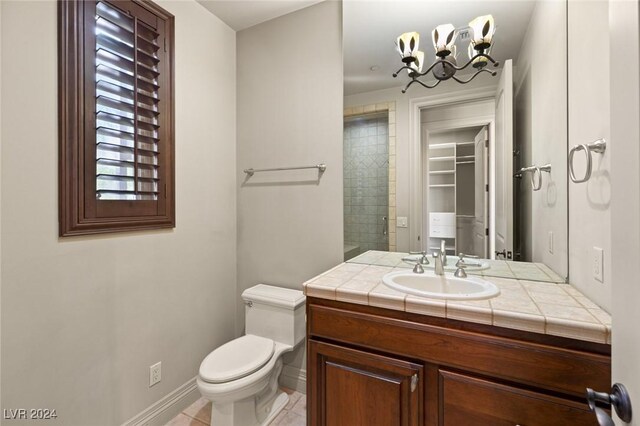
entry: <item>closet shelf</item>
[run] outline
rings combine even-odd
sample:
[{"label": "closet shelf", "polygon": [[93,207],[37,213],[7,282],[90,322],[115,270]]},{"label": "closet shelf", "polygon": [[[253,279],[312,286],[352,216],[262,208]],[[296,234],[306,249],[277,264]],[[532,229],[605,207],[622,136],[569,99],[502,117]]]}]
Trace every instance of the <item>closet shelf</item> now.
[{"label": "closet shelf", "polygon": [[473,155],[467,155],[463,156],[456,156],[457,160],[475,160],[475,156]]},{"label": "closet shelf", "polygon": [[439,144],[429,145],[428,148],[429,150],[446,149],[451,149],[455,148],[456,144],[457,143],[441,143],[443,144]]},{"label": "closet shelf", "polygon": [[429,187],[432,188],[455,188],[456,185],[454,184],[430,184]]},{"label": "closet shelf", "polygon": [[429,161],[451,161],[456,159],[456,157],[454,156],[444,156],[440,157],[431,157],[430,156]]},{"label": "closet shelf", "polygon": [[[436,251],[440,250],[440,246],[429,246],[429,251]],[[451,251],[455,251],[455,247],[451,246],[445,246],[445,250]]]},{"label": "closet shelf", "polygon": [[432,175],[442,175],[451,174],[455,174],[455,170],[440,170],[436,171],[430,171],[429,174]]}]

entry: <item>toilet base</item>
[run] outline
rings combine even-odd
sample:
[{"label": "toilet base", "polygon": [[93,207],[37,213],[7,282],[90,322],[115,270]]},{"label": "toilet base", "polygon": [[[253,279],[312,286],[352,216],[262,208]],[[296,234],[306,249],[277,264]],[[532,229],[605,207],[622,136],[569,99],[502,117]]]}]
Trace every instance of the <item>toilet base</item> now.
[{"label": "toilet base", "polygon": [[271,406],[270,412],[266,419],[261,424],[261,426],[265,426],[269,424],[284,408],[287,404],[289,400],[289,395],[282,391],[279,391]]},{"label": "toilet base", "polygon": [[258,421],[256,417],[256,401],[254,397],[232,403],[220,404],[212,403],[211,421],[211,425],[220,426],[234,426],[238,425],[255,426],[267,426],[284,408],[289,401],[289,397],[284,391],[278,391],[271,400],[266,403],[261,409],[262,413],[267,415],[262,421]]}]

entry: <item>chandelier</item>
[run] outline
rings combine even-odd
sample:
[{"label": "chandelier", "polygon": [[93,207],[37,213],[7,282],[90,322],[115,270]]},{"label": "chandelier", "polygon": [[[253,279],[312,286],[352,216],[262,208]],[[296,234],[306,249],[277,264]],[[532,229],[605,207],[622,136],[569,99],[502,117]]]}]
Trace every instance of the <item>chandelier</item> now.
[{"label": "chandelier", "polygon": [[[402,91],[403,94],[412,84],[417,83],[427,88],[433,88],[443,81],[452,79],[462,84],[468,83],[481,73],[488,73],[496,77],[497,72],[486,69],[489,62],[495,67],[499,67],[499,62],[495,61],[490,55],[495,27],[494,18],[490,15],[476,17],[469,23],[470,35],[470,42],[468,48],[469,61],[461,67],[457,66],[457,48],[455,44],[459,31],[451,24],[438,25],[432,32],[432,39],[436,57],[435,62],[422,72],[425,53],[419,50],[419,33],[415,32],[405,33],[398,37],[396,43],[397,49],[404,64],[392,77],[396,78],[401,71],[406,69],[411,80]],[[477,70],[466,81],[456,76],[457,72],[465,69],[470,66]],[[435,77],[436,81],[431,84],[423,82],[419,79],[430,73]]]}]

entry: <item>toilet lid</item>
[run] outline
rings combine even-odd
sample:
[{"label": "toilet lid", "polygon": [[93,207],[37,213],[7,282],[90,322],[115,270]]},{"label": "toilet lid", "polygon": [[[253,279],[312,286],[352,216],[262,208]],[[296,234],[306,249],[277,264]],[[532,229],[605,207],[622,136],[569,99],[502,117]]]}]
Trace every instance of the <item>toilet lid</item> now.
[{"label": "toilet lid", "polygon": [[271,358],[274,352],[275,344],[273,340],[253,335],[245,335],[221,346],[209,354],[203,361],[200,367],[199,375],[202,380],[212,383],[219,383],[228,382],[248,375],[256,371],[265,365]]}]

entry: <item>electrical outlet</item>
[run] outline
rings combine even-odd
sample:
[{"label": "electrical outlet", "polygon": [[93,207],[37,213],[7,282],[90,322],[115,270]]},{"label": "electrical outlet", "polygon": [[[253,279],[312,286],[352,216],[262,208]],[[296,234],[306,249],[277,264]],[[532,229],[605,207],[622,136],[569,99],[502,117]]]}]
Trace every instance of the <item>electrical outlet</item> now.
[{"label": "electrical outlet", "polygon": [[153,386],[161,381],[161,362],[159,362],[149,367],[150,368],[149,373],[149,387]]},{"label": "electrical outlet", "polygon": [[407,228],[407,217],[397,217],[397,227],[400,228]]},{"label": "electrical outlet", "polygon": [[604,283],[604,276],[603,272],[604,264],[604,250],[601,248],[593,247],[593,259],[592,263],[593,273],[593,277],[598,281]]},{"label": "electrical outlet", "polygon": [[548,235],[548,252],[553,255],[554,249],[553,232],[549,230]]}]

